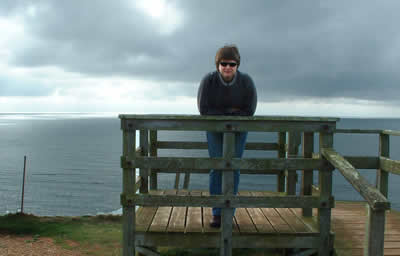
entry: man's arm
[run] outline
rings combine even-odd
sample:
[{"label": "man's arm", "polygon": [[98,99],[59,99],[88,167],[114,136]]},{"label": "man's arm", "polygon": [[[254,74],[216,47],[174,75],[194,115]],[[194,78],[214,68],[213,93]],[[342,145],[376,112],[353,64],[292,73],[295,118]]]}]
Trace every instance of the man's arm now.
[{"label": "man's arm", "polygon": [[198,109],[201,115],[223,115],[224,113],[220,110],[215,108],[215,106],[210,105],[209,97],[212,92],[211,91],[210,74],[207,74],[202,80],[199,87],[197,98]]},{"label": "man's arm", "polygon": [[246,83],[245,106],[240,109],[232,109],[234,110],[232,114],[234,115],[243,116],[253,116],[256,110],[257,102],[257,93],[256,88],[253,81],[250,76],[247,76]]}]

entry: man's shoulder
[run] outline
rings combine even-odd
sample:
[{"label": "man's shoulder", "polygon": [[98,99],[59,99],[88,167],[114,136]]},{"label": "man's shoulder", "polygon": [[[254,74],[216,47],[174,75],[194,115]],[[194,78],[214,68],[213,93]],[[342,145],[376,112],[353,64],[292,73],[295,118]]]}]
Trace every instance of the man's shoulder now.
[{"label": "man's shoulder", "polygon": [[246,73],[241,71],[237,71],[237,73],[240,77],[242,79],[247,80],[251,80],[251,79],[250,75]]},{"label": "man's shoulder", "polygon": [[212,71],[214,72],[210,72],[205,75],[204,76],[201,82],[203,84],[211,84],[213,80],[215,80],[216,75],[216,71]]},{"label": "man's shoulder", "polygon": [[250,75],[244,72],[239,72],[238,70],[238,72],[240,79],[244,85],[249,86],[254,86],[254,84],[253,80]]},{"label": "man's shoulder", "polygon": [[213,72],[208,72],[205,76],[204,74],[203,80],[206,79],[210,79],[214,77],[215,77],[217,72],[215,71],[211,71]]}]

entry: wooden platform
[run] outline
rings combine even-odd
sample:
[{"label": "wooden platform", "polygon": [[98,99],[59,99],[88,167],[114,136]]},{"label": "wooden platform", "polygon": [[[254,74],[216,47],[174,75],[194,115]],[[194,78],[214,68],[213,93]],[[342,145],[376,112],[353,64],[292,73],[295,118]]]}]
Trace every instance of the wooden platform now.
[{"label": "wooden platform", "polygon": [[[361,202],[337,202],[335,207],[332,211],[332,228],[335,233],[335,241],[334,246],[338,256],[351,255],[363,255],[363,250],[365,233],[366,211],[365,203]],[[400,214],[393,211],[386,212],[386,218],[384,250],[384,255],[395,255],[400,256]]]},{"label": "wooden platform", "polygon": [[[310,217],[306,218],[301,216],[295,209],[279,208],[237,208],[233,223],[233,248],[314,248],[318,247],[319,241],[319,233],[316,227],[316,222]],[[136,217],[136,238],[137,246],[167,246],[185,248],[219,247],[220,229],[212,228],[209,225],[212,214],[211,208],[203,207],[141,207],[137,210]],[[190,192],[184,191],[167,190],[169,191],[157,191],[152,193],[163,194],[161,193],[172,194],[178,193],[183,194]],[[260,196],[268,192],[240,192],[241,195],[247,195]],[[194,191],[190,194],[197,194],[208,195],[208,192]]]},{"label": "wooden platform", "polygon": [[[318,229],[316,223],[316,217],[301,217],[301,209],[273,208],[238,208],[235,214],[234,223],[233,244],[235,248],[297,248],[318,247]],[[211,216],[211,208],[201,207],[140,207],[136,213],[136,240],[138,246],[167,246],[184,248],[219,247],[219,229],[209,227]],[[332,211],[332,230],[335,234],[334,246],[337,255],[363,255],[363,247],[365,233],[366,213],[365,202],[336,202],[336,206]],[[388,211],[387,216],[385,236],[385,255],[400,255],[400,214]],[[185,191],[168,190],[166,191],[151,191],[156,194],[189,194]],[[266,192],[242,192],[239,194],[259,196]],[[197,194],[208,195],[208,192],[200,191],[192,191],[191,194]],[[313,216],[317,215],[316,208]]]}]

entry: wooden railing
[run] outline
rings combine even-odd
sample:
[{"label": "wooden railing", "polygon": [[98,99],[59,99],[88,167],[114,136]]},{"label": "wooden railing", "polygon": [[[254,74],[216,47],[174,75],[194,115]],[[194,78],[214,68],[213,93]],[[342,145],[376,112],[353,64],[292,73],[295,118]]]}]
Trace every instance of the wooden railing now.
[{"label": "wooden railing", "polygon": [[[208,149],[207,142],[179,141],[166,141],[158,140],[158,135],[157,131],[153,130],[150,133],[150,151],[153,152],[152,156],[158,156],[158,149],[167,149],[174,150],[178,149],[193,150],[204,150]],[[184,175],[183,189],[188,189],[190,180],[190,173],[209,173],[210,169],[201,169],[189,171],[187,170],[165,169],[156,169],[152,168],[150,176],[150,189],[158,189],[158,173],[176,173],[174,185],[174,189],[179,189],[180,179],[180,174],[183,173]],[[278,138],[279,138],[277,143],[269,143],[247,142],[245,146],[245,150],[268,151],[277,151],[277,158],[285,158],[286,154],[286,132],[278,132]],[[285,192],[285,174],[283,173],[270,170],[246,170],[242,169],[241,174],[268,174],[277,176],[277,191],[281,192]],[[292,133],[288,136],[293,138],[293,134],[300,135],[297,133]],[[293,145],[292,148],[298,148],[299,145]]]},{"label": "wooden railing", "polygon": [[[318,208],[318,229],[320,234],[318,248],[319,255],[329,255],[333,245],[332,237],[330,233],[331,225],[331,209],[334,205],[332,194],[332,175],[333,167],[325,158],[313,159],[314,133],[319,133],[320,149],[332,148],[333,142],[333,136],[336,126],[337,118],[275,117],[261,117],[188,116],[140,115],[120,115],[123,134],[123,155],[121,159],[121,165],[123,169],[123,192],[121,196],[121,203],[123,207],[123,255],[132,255],[135,251],[135,215],[134,210],[136,205],[148,206],[189,206],[218,207],[222,208],[222,224],[220,249],[221,255],[231,255],[232,243],[232,226],[233,208],[240,207],[303,208],[303,214],[311,216],[313,208]],[[210,169],[218,169],[223,171],[223,195],[202,196],[158,195],[148,195],[148,187],[157,188],[156,172],[160,170],[171,170],[175,172],[203,172]],[[207,147],[204,143],[178,142],[157,142],[157,130],[215,131],[224,133],[223,158],[175,157],[158,157],[156,149],[161,147],[168,148],[174,147],[178,148]],[[282,177],[286,177],[286,194],[279,196],[265,196],[261,197],[233,196],[233,173],[235,169],[245,170],[251,173],[273,173],[278,175],[278,191],[283,190],[284,184]],[[278,143],[267,144],[255,143],[249,143],[248,147],[252,149],[278,150],[278,158],[234,159],[234,148],[235,132],[241,131],[279,132]],[[312,195],[312,170],[319,170],[319,193],[316,197]],[[301,195],[295,196],[296,170],[303,170]],[[295,134],[304,133],[303,140],[303,158],[296,155],[300,137]],[[135,151],[136,131],[140,131],[139,151]],[[288,132],[288,142],[286,158],[282,145]],[[135,168],[139,168],[140,176],[140,183],[136,183]],[[140,185],[139,194],[135,193],[136,185]],[[150,185],[148,178],[150,173]]]},{"label": "wooden railing", "polygon": [[[328,160],[360,194],[368,203],[367,212],[368,219],[366,225],[366,236],[364,242],[364,255],[378,256],[383,255],[384,251],[385,212],[390,209],[390,203],[388,200],[388,179],[389,173],[400,174],[400,161],[389,159],[390,145],[389,135],[400,136],[400,131],[384,130],[343,129],[336,129],[335,133],[358,134],[374,134],[379,135],[379,157],[370,156],[358,157],[342,156],[332,148],[325,148],[321,150],[322,156]],[[372,185],[355,169],[377,169],[376,186]]]},{"label": "wooden railing", "polygon": [[[318,251],[320,255],[328,255],[327,249],[333,244],[329,237],[331,208],[333,204],[332,189],[332,171],[336,168],[368,203],[368,220],[366,228],[364,255],[383,255],[384,241],[385,211],[391,208],[387,198],[389,173],[400,174],[400,161],[389,159],[390,146],[389,136],[400,136],[400,131],[384,130],[334,129],[337,119],[278,117],[210,117],[188,116],[156,116],[120,115],[124,141],[121,163],[124,170],[123,177],[123,193],[121,197],[124,218],[124,255],[130,255],[135,251],[134,238],[135,215],[134,210],[136,205],[149,206],[188,206],[219,207],[223,208],[223,219],[221,237],[221,255],[230,255],[232,234],[232,207],[282,207],[303,208],[303,216],[312,216],[312,208],[318,208],[319,227],[321,238]],[[190,173],[208,173],[210,169],[223,169],[224,195],[218,196],[209,196],[149,195],[148,188],[157,189],[157,172],[186,173],[184,188],[188,187]],[[157,141],[157,130],[207,130],[225,132],[224,156],[220,158],[164,157],[157,157],[157,149],[207,149],[206,142],[195,142]],[[241,173],[258,174],[273,174],[278,176],[277,191],[287,193],[280,196],[260,197],[234,196],[231,189],[233,182],[232,170],[241,169]],[[379,134],[379,156],[342,156],[333,149],[333,133],[360,134]],[[277,158],[247,159],[239,159],[233,158],[234,131],[255,131],[278,132],[278,143],[247,143],[246,150],[270,150],[277,151]],[[356,169],[377,169],[376,186],[371,185]],[[313,170],[319,170],[318,196],[312,196]],[[300,196],[295,196],[296,170],[302,170],[301,191]],[[320,133],[320,154],[314,154],[314,133]],[[139,148],[135,149],[135,131],[140,130]],[[302,136],[302,158],[298,154],[298,146]],[[135,178],[135,168],[140,168],[140,176]],[[179,183],[179,175],[174,184]],[[137,188],[140,193],[136,195]]]}]

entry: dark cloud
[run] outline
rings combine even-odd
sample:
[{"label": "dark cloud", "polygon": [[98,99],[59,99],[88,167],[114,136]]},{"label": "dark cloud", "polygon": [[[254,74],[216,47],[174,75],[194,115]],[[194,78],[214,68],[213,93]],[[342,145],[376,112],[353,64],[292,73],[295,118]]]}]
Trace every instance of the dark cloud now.
[{"label": "dark cloud", "polygon": [[[173,2],[183,14],[183,24],[170,34],[159,33],[160,23],[134,8],[134,1],[90,1],[34,1],[36,16],[26,16],[26,30],[34,39],[29,45],[15,52],[14,65],[23,66],[57,66],[69,71],[98,76],[118,75],[173,82],[181,82],[182,86],[174,89],[172,93],[193,96],[197,95],[192,86],[184,85],[197,83],[205,73],[214,69],[213,59],[217,48],[227,43],[237,43],[243,59],[240,70],[249,73],[256,82],[260,101],[276,101],[294,98],[329,98],[333,97],[378,100],[395,100],[400,93],[400,78],[395,67],[400,64],[400,33],[397,28],[400,19],[397,13],[400,4],[397,0],[374,2],[340,0],[327,2],[313,1],[213,1],[209,0],[197,1],[182,0]],[[15,1],[1,1],[0,13],[24,12],[23,6],[33,6],[32,1],[28,1],[31,5],[11,4]]]}]

